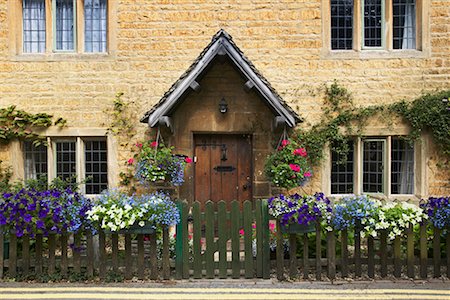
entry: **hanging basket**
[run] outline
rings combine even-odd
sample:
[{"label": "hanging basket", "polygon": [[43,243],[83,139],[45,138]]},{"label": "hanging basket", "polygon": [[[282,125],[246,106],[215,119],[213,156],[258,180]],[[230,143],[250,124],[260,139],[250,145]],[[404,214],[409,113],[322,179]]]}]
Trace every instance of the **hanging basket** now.
[{"label": "hanging basket", "polygon": [[284,233],[306,233],[315,232],[316,228],[315,223],[305,224],[291,223],[293,224],[281,225],[281,231]]}]

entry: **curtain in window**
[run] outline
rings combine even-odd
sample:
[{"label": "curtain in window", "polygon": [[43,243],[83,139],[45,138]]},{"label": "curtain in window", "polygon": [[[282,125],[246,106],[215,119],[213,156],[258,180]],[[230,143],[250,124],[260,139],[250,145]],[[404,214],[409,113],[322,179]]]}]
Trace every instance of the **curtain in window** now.
[{"label": "curtain in window", "polygon": [[56,0],[56,9],[55,13],[56,21],[56,50],[74,50],[74,0]]},{"label": "curtain in window", "polygon": [[85,24],[85,52],[106,52],[107,28],[107,0],[84,0]]},{"label": "curtain in window", "polygon": [[403,163],[401,164],[400,171],[400,184],[399,193],[402,194],[412,194],[415,192],[413,191],[414,185],[414,170],[413,172],[414,164],[414,152],[409,149],[405,149],[404,154]]},{"label": "curtain in window", "polygon": [[23,0],[23,53],[41,53],[45,52],[46,33],[45,14],[45,0]]},{"label": "curtain in window", "polygon": [[415,0],[393,0],[393,49],[416,49],[416,13]]}]

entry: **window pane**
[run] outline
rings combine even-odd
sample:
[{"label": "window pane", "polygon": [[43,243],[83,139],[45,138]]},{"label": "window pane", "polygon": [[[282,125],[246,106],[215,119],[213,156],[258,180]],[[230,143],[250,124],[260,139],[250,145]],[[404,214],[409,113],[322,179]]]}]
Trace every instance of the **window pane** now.
[{"label": "window pane", "polygon": [[384,141],[364,141],[363,146],[363,192],[376,193],[384,193],[383,185],[384,175],[383,177],[384,167],[383,163],[384,151]]},{"label": "window pane", "polygon": [[73,182],[77,181],[76,180],[76,142],[56,142],[56,156],[57,176],[64,180],[69,179]]},{"label": "window pane", "polygon": [[56,0],[55,23],[56,21],[56,50],[74,50],[74,0]]},{"label": "window pane", "polygon": [[23,0],[23,53],[41,53],[45,52],[46,33],[45,20],[46,19],[45,12],[45,0]]},{"label": "window pane", "polygon": [[352,49],[353,25],[353,0],[331,0],[331,49],[336,50],[343,50]]},{"label": "window pane", "polygon": [[24,142],[24,171],[25,179],[36,179],[40,177],[48,174],[47,151],[47,147],[42,144],[36,147],[32,142]]},{"label": "window pane", "polygon": [[106,39],[107,23],[107,0],[84,0],[85,24],[85,52],[106,52],[107,43]]},{"label": "window pane", "polygon": [[86,184],[86,194],[100,194],[104,190],[108,188],[107,167],[107,146],[106,141],[85,141],[85,168],[86,172],[85,176],[90,179]]},{"label": "window pane", "polygon": [[393,0],[393,49],[416,49],[416,7],[415,0]]},{"label": "window pane", "polygon": [[364,26],[364,46],[369,47],[381,47],[382,45],[382,0],[364,0],[364,14],[363,18]]},{"label": "window pane", "polygon": [[354,163],[354,145],[352,141],[348,142],[349,151],[345,163],[341,163],[342,160],[339,154],[332,150],[331,158],[332,157],[331,183],[331,194],[349,194],[353,193]]},{"label": "window pane", "polygon": [[414,149],[412,145],[405,141],[399,138],[392,138],[391,159],[391,194],[414,194]]}]

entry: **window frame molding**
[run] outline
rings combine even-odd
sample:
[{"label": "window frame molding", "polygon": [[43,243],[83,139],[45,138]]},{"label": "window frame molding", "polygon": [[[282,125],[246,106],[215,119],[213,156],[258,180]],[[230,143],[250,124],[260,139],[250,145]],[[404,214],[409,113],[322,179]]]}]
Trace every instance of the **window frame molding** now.
[{"label": "window frame molding", "polygon": [[9,41],[9,53],[11,61],[49,61],[86,60],[111,60],[116,58],[117,52],[117,33],[118,29],[117,20],[117,9],[118,1],[107,0],[107,39],[106,52],[85,52],[84,38],[84,0],[74,0],[76,9],[73,10],[76,17],[74,21],[75,25],[74,36],[74,50],[67,51],[65,50],[56,50],[55,18],[54,7],[56,0],[45,0],[46,26],[46,35],[45,52],[41,53],[29,53],[23,52],[23,28],[22,5],[22,0],[8,0]]},{"label": "window frame molding", "polygon": [[387,59],[410,58],[423,58],[430,57],[431,53],[430,44],[430,30],[429,26],[430,12],[429,4],[431,0],[416,0],[416,49],[393,49],[393,17],[392,0],[383,0],[385,7],[384,13],[385,19],[383,23],[384,28],[382,33],[384,36],[382,43],[384,42],[384,48],[363,47],[363,24],[362,20],[363,8],[363,0],[354,0],[353,37],[353,45],[352,50],[331,50],[331,4],[330,0],[321,0],[322,22],[322,40],[321,59]]},{"label": "window frame molding", "polygon": [[[76,141],[76,162],[77,182],[81,182],[85,177],[85,155],[84,140],[93,140],[102,139],[106,141],[107,145],[107,150],[108,188],[113,188],[118,187],[119,183],[118,156],[118,144],[116,138],[108,133],[106,128],[65,128],[61,129],[55,128],[48,128],[39,132],[40,135],[47,137],[48,180],[49,182],[56,177],[56,142],[65,141]],[[24,168],[24,154],[23,141],[19,140],[13,140],[10,145],[10,158],[13,174],[12,180],[23,180],[25,171]],[[81,184],[79,190],[84,194],[85,192],[85,185]],[[98,197],[98,194],[87,194],[86,196]]]},{"label": "window frame molding", "polygon": [[[78,19],[84,20],[84,16],[79,15],[78,7],[82,5],[78,5],[79,0],[71,0],[73,4],[73,28],[74,26],[73,35],[73,44],[74,50],[57,50],[56,31],[56,4],[57,0],[52,0],[51,18],[52,26],[53,37],[52,42],[52,51],[55,53],[73,53],[79,51],[78,47],[79,43],[78,42],[79,38],[82,38],[79,40],[84,40],[84,33],[81,37],[78,35],[78,31],[85,31],[83,30],[78,30],[78,25],[85,24]],[[79,1],[83,4],[84,4],[84,1]]]}]

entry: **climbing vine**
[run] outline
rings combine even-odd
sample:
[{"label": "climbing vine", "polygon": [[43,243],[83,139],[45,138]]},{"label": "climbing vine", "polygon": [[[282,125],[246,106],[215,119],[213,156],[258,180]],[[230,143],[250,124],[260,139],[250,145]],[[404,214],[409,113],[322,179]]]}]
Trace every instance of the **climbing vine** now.
[{"label": "climbing vine", "polygon": [[404,100],[391,104],[362,107],[355,107],[349,91],[334,81],[331,85],[323,87],[324,94],[323,113],[320,121],[309,129],[301,129],[297,130],[295,138],[299,140],[307,149],[310,156],[311,164],[316,165],[323,159],[325,143],[329,143],[332,150],[338,154],[338,163],[345,163],[349,149],[347,141],[350,135],[360,135],[367,124],[370,117],[378,115],[388,124],[392,124],[392,118],[396,116],[404,119],[411,126],[411,131],[405,139],[412,141],[417,140],[422,132],[427,131],[433,136],[434,142],[446,158],[450,158],[450,110],[449,106],[450,90],[441,91],[431,94],[426,94],[410,102]]}]

